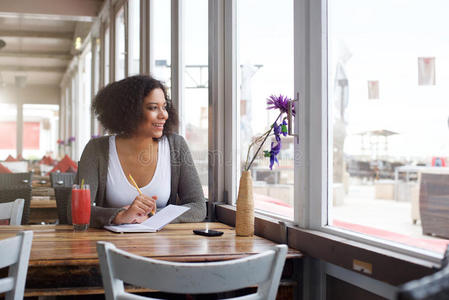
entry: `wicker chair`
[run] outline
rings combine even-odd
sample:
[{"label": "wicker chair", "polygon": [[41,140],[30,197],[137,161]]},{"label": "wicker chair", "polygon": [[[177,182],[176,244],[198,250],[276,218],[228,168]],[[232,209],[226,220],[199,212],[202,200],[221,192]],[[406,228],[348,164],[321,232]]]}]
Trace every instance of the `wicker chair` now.
[{"label": "wicker chair", "polygon": [[16,199],[21,198],[25,200],[23,211],[21,224],[23,225],[28,224],[29,220],[30,210],[30,205],[32,189],[31,184],[31,173],[10,173],[6,174],[0,174],[0,203],[4,203],[13,201]]},{"label": "wicker chair", "polygon": [[51,185],[54,188],[57,207],[58,216],[59,220],[59,224],[69,224],[67,216],[67,208],[68,202],[71,192],[72,187],[76,174],[74,173],[58,173],[54,172],[50,173]]}]

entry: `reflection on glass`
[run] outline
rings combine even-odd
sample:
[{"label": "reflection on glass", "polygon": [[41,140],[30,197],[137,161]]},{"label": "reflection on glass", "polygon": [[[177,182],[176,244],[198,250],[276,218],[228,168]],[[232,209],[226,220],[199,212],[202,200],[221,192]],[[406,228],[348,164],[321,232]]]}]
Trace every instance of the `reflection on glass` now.
[{"label": "reflection on glass", "polygon": [[150,11],[151,17],[154,21],[152,24],[150,36],[151,40],[150,47],[151,47],[150,52],[155,54],[151,57],[151,65],[152,75],[159,80],[163,81],[168,88],[168,91],[170,95],[171,79],[171,1],[161,0],[155,0],[151,2],[152,8]]},{"label": "reflection on glass", "polygon": [[125,76],[125,25],[124,10],[123,6],[117,13],[115,21],[115,81],[122,80]]},{"label": "reflection on glass", "polygon": [[104,53],[104,86],[105,86],[109,83],[110,79],[110,45],[110,34],[109,25],[107,25],[104,35],[104,48],[105,46]]},{"label": "reflection on glass", "polygon": [[187,5],[183,5],[183,27],[185,40],[184,47],[183,84],[183,92],[182,96],[183,102],[180,119],[182,123],[181,127],[184,132],[181,132],[185,137],[188,143],[206,195],[207,197],[208,175],[208,0],[189,0]]},{"label": "reflection on glass", "polygon": [[0,103],[0,160],[4,160],[10,155],[16,158],[16,147],[17,143],[16,139],[16,135],[17,127],[16,129],[17,112],[17,108],[16,104],[12,104]]},{"label": "reflection on glass", "polygon": [[430,236],[424,227],[425,223],[420,216],[420,175],[428,171],[443,173],[449,173],[447,166],[449,151],[448,115],[449,105],[447,98],[449,91],[449,41],[447,37],[449,22],[444,12],[449,9],[449,4],[445,1],[422,2],[417,0],[407,2],[407,10],[403,10],[400,1],[383,0],[372,2],[349,0],[329,1],[328,24],[329,37],[328,68],[329,122],[332,132],[329,148],[332,171],[329,189],[329,224],[378,238],[436,252],[444,252],[449,241]]},{"label": "reflection on glass", "polygon": [[[293,99],[293,0],[272,1],[238,0],[237,5],[237,47],[239,71],[238,75],[239,97],[239,108],[240,113],[238,120],[240,131],[240,136],[238,141],[240,157],[241,169],[245,163],[249,144],[253,141],[253,138],[260,135],[268,129],[277,116],[278,112],[266,110],[266,100],[269,96],[283,94]],[[269,159],[264,157],[262,150],[251,167],[253,182],[255,208],[293,219],[293,182],[294,174],[293,139],[289,137],[282,139],[282,149],[278,157],[280,165],[274,164],[273,170],[269,170]],[[263,150],[270,150],[271,141],[275,141],[273,136],[266,141]],[[272,16],[283,16],[274,18]]]},{"label": "reflection on glass", "polygon": [[129,0],[128,3],[129,8],[128,21],[128,68],[128,76],[139,74],[140,62],[140,0]]}]

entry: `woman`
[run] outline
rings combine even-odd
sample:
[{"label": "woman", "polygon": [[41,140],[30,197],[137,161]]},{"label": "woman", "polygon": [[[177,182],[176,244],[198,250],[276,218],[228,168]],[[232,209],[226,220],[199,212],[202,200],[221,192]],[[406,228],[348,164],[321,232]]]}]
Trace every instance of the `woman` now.
[{"label": "woman", "polygon": [[[190,209],[175,221],[182,222],[198,222],[204,220],[206,213],[205,201],[200,181],[189,150],[184,138],[172,132],[178,127],[177,114],[167,96],[165,88],[161,82],[151,77],[137,75],[110,84],[101,90],[94,99],[93,109],[104,128],[112,135],[93,139],[86,145],[80,160],[76,182],[80,182],[83,178],[85,183],[90,184],[92,202],[90,227],[102,227],[109,224],[140,223],[147,219],[155,208],[162,208],[169,204],[188,206]],[[130,180],[130,173],[143,193],[141,196]]]}]

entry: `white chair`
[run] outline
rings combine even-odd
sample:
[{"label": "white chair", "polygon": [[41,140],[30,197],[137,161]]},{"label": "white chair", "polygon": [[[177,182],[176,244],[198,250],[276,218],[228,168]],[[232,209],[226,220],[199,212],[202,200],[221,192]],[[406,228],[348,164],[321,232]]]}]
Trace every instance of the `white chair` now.
[{"label": "white chair", "polygon": [[23,211],[24,205],[24,199],[16,199],[14,202],[0,203],[0,220],[4,220],[9,219],[9,225],[21,225]]},{"label": "white chair", "polygon": [[189,263],[169,262],[142,257],[116,248],[113,244],[105,242],[97,242],[97,248],[105,293],[107,300],[142,299],[157,299],[134,295],[124,291],[124,282],[132,285],[169,293],[195,294],[216,293],[235,290],[251,286],[258,286],[257,292],[237,299],[275,299],[287,253],[287,245],[279,245],[265,252],[238,259],[220,262],[196,263]]},{"label": "white chair", "polygon": [[30,253],[33,235],[33,231],[24,231],[18,233],[16,237],[9,238],[4,240],[0,240],[0,269],[7,267],[9,267],[8,277],[0,279],[0,294],[6,292],[5,300],[16,300],[23,299],[27,272]]}]

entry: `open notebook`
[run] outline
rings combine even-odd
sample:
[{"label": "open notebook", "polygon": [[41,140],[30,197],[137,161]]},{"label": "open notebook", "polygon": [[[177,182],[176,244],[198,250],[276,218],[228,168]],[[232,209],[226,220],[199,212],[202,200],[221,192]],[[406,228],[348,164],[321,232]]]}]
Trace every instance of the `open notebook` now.
[{"label": "open notebook", "polygon": [[166,225],[181,215],[185,212],[190,209],[189,207],[172,205],[169,205],[159,211],[153,216],[147,220],[140,224],[134,224],[112,225],[104,226],[105,229],[115,232],[155,232],[160,230]]}]

